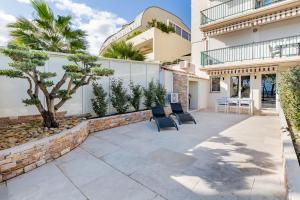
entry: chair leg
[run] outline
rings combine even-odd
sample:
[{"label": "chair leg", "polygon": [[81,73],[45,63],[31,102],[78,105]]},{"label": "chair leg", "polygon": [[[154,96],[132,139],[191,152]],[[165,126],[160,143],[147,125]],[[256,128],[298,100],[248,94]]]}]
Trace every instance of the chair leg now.
[{"label": "chair leg", "polygon": [[171,120],[173,124],[177,130],[178,131],[179,130],[177,125],[175,121],[170,117]]},{"label": "chair leg", "polygon": [[182,123],[179,117],[177,116],[179,115],[175,115],[177,120],[180,126],[181,124],[182,126]]},{"label": "chair leg", "polygon": [[156,120],[155,122],[157,126],[158,132],[160,132],[160,128],[159,123],[158,124]]}]

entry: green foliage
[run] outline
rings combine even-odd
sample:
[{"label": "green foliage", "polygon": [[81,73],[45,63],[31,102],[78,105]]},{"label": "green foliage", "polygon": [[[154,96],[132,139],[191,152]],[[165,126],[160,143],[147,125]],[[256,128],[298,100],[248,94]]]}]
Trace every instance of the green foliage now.
[{"label": "green foliage", "polygon": [[35,105],[36,105],[40,103],[40,101],[37,97],[31,97],[33,98],[23,99],[22,103],[23,102],[26,106]]},{"label": "green foliage", "polygon": [[49,80],[44,80],[42,83],[47,87],[52,87],[54,84],[54,82]]},{"label": "green foliage", "polygon": [[155,88],[155,102],[156,106],[165,106],[166,90],[162,85],[158,83]]},{"label": "green foliage", "polygon": [[23,76],[23,72],[15,70],[9,69],[3,69],[5,70],[0,70],[0,76],[6,76],[10,78],[19,78]]},{"label": "green foliage", "polygon": [[79,72],[80,70],[79,66],[75,64],[65,64],[64,66],[63,64],[63,69],[67,72]]},{"label": "green foliage", "polygon": [[96,98],[91,99],[92,103],[92,106],[95,113],[100,117],[106,116],[105,115],[107,110],[108,104],[106,99],[107,93],[106,93],[101,85],[96,83],[93,83],[93,93],[95,97]]},{"label": "green foliage", "polygon": [[165,33],[175,33],[175,31],[174,27],[166,25],[164,22],[158,21],[156,19],[152,19],[152,21],[148,22],[148,28],[154,27],[159,29],[160,30]]},{"label": "green foliage", "polygon": [[130,98],[128,94],[127,95],[127,91],[123,86],[123,82],[120,80],[113,80],[112,83],[111,88],[112,94],[111,101],[113,106],[117,111],[119,114],[123,114],[124,113],[128,110],[129,106],[129,100]]},{"label": "green foliage", "polygon": [[144,32],[145,31],[139,30],[137,30],[135,31],[129,35],[128,36],[126,39],[127,40],[129,40],[140,34]]},{"label": "green foliage", "polygon": [[127,59],[131,60],[144,61],[145,59],[145,57],[138,49],[134,48],[133,44],[131,43],[127,43],[124,41],[119,41],[121,42],[116,42],[110,45],[110,46],[107,50],[102,53],[103,57],[121,59]]},{"label": "green foliage", "polygon": [[141,85],[137,84],[134,84],[132,81],[130,84],[131,94],[130,99],[130,103],[133,107],[136,110],[134,111],[139,111],[139,108],[141,100],[143,93],[143,91]]},{"label": "green foliage", "polygon": [[54,72],[39,72],[39,74],[42,79],[46,79],[56,77],[57,74]]},{"label": "green foliage", "polygon": [[298,68],[292,68],[286,72],[282,73],[282,76],[280,80],[279,87],[280,102],[288,120],[292,125],[292,126],[298,130],[300,130],[300,69]]},{"label": "green foliage", "polygon": [[156,91],[156,85],[152,79],[151,83],[150,81],[147,88],[143,88],[144,96],[145,97],[144,106],[148,109],[150,109],[153,105],[155,101]]},{"label": "green foliage", "polygon": [[[12,69],[8,69],[0,70],[0,76],[6,76],[12,78],[18,78],[26,80],[28,83],[27,93],[29,98],[22,101],[27,105],[35,105],[42,116],[44,120],[44,125],[49,128],[54,127],[58,127],[58,124],[55,120],[55,112],[68,100],[73,96],[79,87],[86,85],[100,76],[108,76],[114,74],[113,70],[101,67],[101,64],[96,63],[97,57],[82,53],[71,55],[68,60],[75,62],[72,64],[64,65],[63,68],[65,72],[61,79],[56,83],[52,80],[48,80],[51,78],[56,77],[56,73],[52,72],[44,72],[44,69],[40,70],[48,59],[48,55],[46,53],[34,51],[24,47],[25,46],[9,45],[9,48],[3,50],[2,53],[12,59],[9,65]],[[37,97],[41,96],[40,92],[42,92],[43,96],[46,100],[46,105],[43,105]],[[65,85],[67,89],[62,89]]]},{"label": "green foliage", "polygon": [[86,49],[87,46],[85,38],[86,34],[85,32],[79,29],[74,29],[71,22],[72,18],[71,16],[55,16],[51,8],[47,4],[44,0],[32,0],[31,3],[34,10],[34,20],[29,20],[23,17],[19,17],[16,22],[9,24],[8,27],[12,30],[10,34],[14,39],[10,43],[15,44],[26,46],[32,49],[41,50],[45,50],[49,51],[71,53],[80,52]]},{"label": "green foliage", "polygon": [[172,65],[180,63],[182,61],[184,61],[180,59],[176,59],[170,62],[164,62],[163,61],[162,66]]}]

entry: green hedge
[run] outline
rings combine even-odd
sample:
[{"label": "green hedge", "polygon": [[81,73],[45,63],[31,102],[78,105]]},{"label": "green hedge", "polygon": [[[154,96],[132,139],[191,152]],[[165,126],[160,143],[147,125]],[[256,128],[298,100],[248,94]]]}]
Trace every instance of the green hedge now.
[{"label": "green hedge", "polygon": [[291,124],[296,130],[300,130],[300,69],[299,67],[297,68],[293,68],[287,71],[282,73],[282,76],[279,83],[279,92],[281,105],[283,109],[288,120]]}]

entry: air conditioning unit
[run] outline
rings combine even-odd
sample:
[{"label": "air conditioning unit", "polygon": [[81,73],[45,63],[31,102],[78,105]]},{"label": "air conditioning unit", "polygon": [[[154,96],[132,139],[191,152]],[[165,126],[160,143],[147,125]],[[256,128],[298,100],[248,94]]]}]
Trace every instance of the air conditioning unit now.
[{"label": "air conditioning unit", "polygon": [[169,103],[178,103],[179,99],[178,98],[178,93],[171,93],[168,95],[168,99]]},{"label": "air conditioning unit", "polygon": [[186,69],[190,67],[190,62],[188,61],[181,61],[179,64],[181,69]]}]

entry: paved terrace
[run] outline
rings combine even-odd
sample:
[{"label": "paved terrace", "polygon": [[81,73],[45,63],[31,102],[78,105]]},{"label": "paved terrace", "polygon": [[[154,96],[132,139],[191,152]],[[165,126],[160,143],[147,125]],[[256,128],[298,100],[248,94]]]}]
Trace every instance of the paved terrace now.
[{"label": "paved terrace", "polygon": [[234,200],[239,199],[246,200],[280,200],[285,199],[285,188],[283,182],[279,118],[270,116],[250,116],[241,115],[201,112],[193,113],[198,123],[197,125],[189,124],[180,126],[180,131],[168,130],[158,133],[153,123],[143,122],[96,133],[91,135],[80,147],[60,158],[28,173],[10,180],[0,186],[0,200],[79,200],[83,199],[98,200],[188,200]]}]

